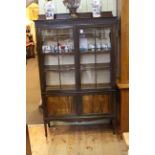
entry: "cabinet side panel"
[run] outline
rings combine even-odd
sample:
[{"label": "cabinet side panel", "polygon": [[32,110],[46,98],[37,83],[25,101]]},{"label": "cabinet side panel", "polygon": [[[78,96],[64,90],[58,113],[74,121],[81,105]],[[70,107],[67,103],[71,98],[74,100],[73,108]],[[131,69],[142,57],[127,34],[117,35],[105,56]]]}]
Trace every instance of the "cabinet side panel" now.
[{"label": "cabinet side panel", "polygon": [[129,90],[127,89],[122,89],[121,92],[121,99],[120,114],[120,130],[121,132],[125,132],[129,131]]}]

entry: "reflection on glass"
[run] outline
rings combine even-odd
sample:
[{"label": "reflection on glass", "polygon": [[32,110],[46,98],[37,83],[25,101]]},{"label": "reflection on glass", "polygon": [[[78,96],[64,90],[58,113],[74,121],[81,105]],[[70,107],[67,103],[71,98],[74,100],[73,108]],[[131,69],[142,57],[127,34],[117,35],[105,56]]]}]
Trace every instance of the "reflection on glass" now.
[{"label": "reflection on glass", "polygon": [[96,63],[110,63],[111,59],[110,61],[110,53],[103,53],[105,54],[101,53],[97,55],[96,56]]},{"label": "reflection on glass", "polygon": [[68,28],[64,29],[57,29],[43,30],[42,33],[42,42],[43,40],[42,51],[44,53],[51,53],[55,54],[62,53],[69,53],[74,51],[73,36],[73,30],[71,28]]},{"label": "reflection on glass", "polygon": [[92,69],[88,70],[90,69],[86,70],[82,70],[81,73],[81,84],[82,88],[94,88],[95,86],[95,70]]},{"label": "reflection on glass", "polygon": [[79,32],[80,35],[79,40],[80,46],[79,44],[80,48],[79,46],[80,49],[80,52],[92,52],[96,51],[97,52],[111,50],[111,46],[110,33],[111,32],[110,28],[88,28],[86,29],[80,29]]},{"label": "reflection on glass", "polygon": [[[111,62],[110,57],[111,43],[110,32],[111,32],[110,28],[89,28],[85,29],[80,29],[80,50],[81,54],[80,57],[80,61],[81,67],[80,65],[81,73],[81,85],[82,89],[89,89],[102,88],[109,87],[110,85],[111,80],[110,75],[110,68]],[[82,36],[84,39],[81,40]],[[85,47],[84,45],[85,42]]]},{"label": "reflection on glass", "polygon": [[112,49],[111,48],[110,33],[110,29],[109,28],[106,28],[102,29],[96,29],[96,47],[97,51],[99,51],[103,50],[104,51]]},{"label": "reflection on glass", "polygon": [[59,74],[57,71],[50,71],[46,73],[46,86],[51,87],[55,89],[60,87]]},{"label": "reflection on glass", "polygon": [[110,85],[111,80],[110,77],[110,70],[106,69],[100,69],[98,68],[94,69],[96,68],[89,69],[89,67],[85,68],[87,69],[81,70],[81,87],[84,88],[88,89],[99,88],[109,87]]},{"label": "reflection on glass", "polygon": [[81,59],[80,60],[81,62],[79,63],[84,64],[91,64],[89,63],[94,64],[95,62],[95,55],[81,55]]},{"label": "reflection on glass", "polygon": [[110,70],[96,70],[97,78],[97,86],[100,87],[104,86],[105,84],[105,86],[109,84],[111,80],[110,79]]},{"label": "reflection on glass", "polygon": [[59,66],[63,65],[61,66],[66,65],[74,65],[74,56],[72,55],[59,55],[61,56],[55,55],[45,55],[44,60],[44,64],[45,66],[56,65],[61,65]]},{"label": "reflection on glass", "polygon": [[95,62],[98,63],[110,63],[111,62],[110,57],[110,53],[100,53],[96,55],[96,56],[95,58],[95,54],[89,54],[81,55],[80,63],[83,64],[94,64]]},{"label": "reflection on glass", "polygon": [[74,48],[73,41],[73,33],[72,29],[62,29],[58,31],[58,43],[59,53],[66,53],[73,52]]},{"label": "reflection on glass", "polygon": [[72,65],[70,64],[74,65],[74,55],[60,55],[59,58],[60,61],[60,65]]},{"label": "reflection on glass", "polygon": [[88,45],[87,36],[86,38],[85,33],[83,29],[80,29],[80,39],[79,37],[80,41],[80,47],[79,47],[81,52],[87,51],[88,49]]},{"label": "reflection on glass", "polygon": [[69,70],[71,71],[62,71],[61,74],[61,88],[64,89],[68,89],[75,88],[75,71],[73,70]]},{"label": "reflection on glass", "polygon": [[45,55],[44,60],[44,65],[58,65],[58,55]]},{"label": "reflection on glass", "polygon": [[73,69],[67,68],[69,69],[63,68],[60,72],[56,70],[57,71],[48,71],[46,74],[46,86],[52,89],[71,89],[75,88],[75,69]]}]

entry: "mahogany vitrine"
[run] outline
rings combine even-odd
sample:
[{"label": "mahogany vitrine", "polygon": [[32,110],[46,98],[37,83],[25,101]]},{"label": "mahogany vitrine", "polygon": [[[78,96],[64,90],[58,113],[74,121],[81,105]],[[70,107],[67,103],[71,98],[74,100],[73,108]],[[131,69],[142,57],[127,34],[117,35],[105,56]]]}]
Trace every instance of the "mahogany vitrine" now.
[{"label": "mahogany vitrine", "polygon": [[68,15],[56,15],[54,20],[47,20],[43,17],[36,21],[35,21],[37,36],[37,47],[40,81],[43,109],[45,130],[45,134],[47,137],[47,123],[50,127],[50,121],[66,121],[86,124],[88,123],[92,124],[100,120],[100,123],[104,123],[108,119],[112,127],[115,132],[116,127],[117,103],[117,95],[118,91],[116,85],[117,59],[117,18],[103,13],[103,17],[97,18],[92,18],[91,13],[81,13],[78,18],[69,18]]}]

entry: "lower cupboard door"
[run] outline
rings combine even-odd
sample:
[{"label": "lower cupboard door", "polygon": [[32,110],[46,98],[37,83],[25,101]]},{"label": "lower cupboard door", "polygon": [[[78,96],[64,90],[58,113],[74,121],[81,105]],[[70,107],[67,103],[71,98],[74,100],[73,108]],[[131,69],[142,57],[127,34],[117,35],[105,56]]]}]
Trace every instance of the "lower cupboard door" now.
[{"label": "lower cupboard door", "polygon": [[47,100],[47,104],[48,116],[60,116],[72,114],[75,114],[75,107],[74,100],[74,96],[51,96],[53,97],[48,97]]},{"label": "lower cupboard door", "polygon": [[83,112],[81,113],[86,114],[111,114],[113,110],[113,107],[114,95],[110,94],[107,94],[103,95],[86,95],[82,96],[82,102]]}]

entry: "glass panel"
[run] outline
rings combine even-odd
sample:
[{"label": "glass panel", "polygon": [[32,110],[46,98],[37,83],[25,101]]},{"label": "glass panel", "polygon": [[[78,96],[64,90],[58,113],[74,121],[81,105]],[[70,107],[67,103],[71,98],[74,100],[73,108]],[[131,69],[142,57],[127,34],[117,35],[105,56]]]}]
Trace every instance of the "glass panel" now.
[{"label": "glass panel", "polygon": [[79,39],[79,44],[80,56],[80,60],[81,68],[80,66],[81,72],[81,87],[84,89],[88,89],[109,87],[110,85],[111,80],[110,77],[110,70],[108,70],[111,66],[111,42],[110,35],[111,29],[109,28],[105,28],[97,27],[95,28],[89,28],[79,29],[79,34],[80,32]]},{"label": "glass panel", "polygon": [[99,54],[97,54],[96,57],[96,63],[110,63],[111,59],[110,61],[110,53],[103,53],[105,54],[101,53]]},{"label": "glass panel", "polygon": [[74,99],[74,97],[72,96],[54,96],[52,97],[48,97],[47,102],[48,103],[47,106],[49,116],[52,115],[56,116],[70,114],[75,114]]},{"label": "glass panel", "polygon": [[51,87],[51,89],[59,89],[60,87],[59,73],[60,72],[54,71],[49,71],[47,72],[46,73],[46,85],[47,87]]},{"label": "glass panel", "polygon": [[58,55],[60,56],[56,55],[45,55],[44,60],[44,65],[59,65],[59,64],[63,66],[64,65],[74,65],[74,55]]},{"label": "glass panel", "polygon": [[98,88],[103,87],[109,86],[111,81],[110,78],[110,70],[96,70],[97,80],[97,86]]},{"label": "glass panel", "polygon": [[81,55],[81,64],[94,64],[95,62],[95,55],[91,54],[93,55],[89,55],[87,54],[85,55]]},{"label": "glass panel", "polygon": [[96,62],[97,63],[110,63],[111,62],[110,57],[110,53],[97,53],[95,57],[95,54],[91,53],[93,54],[82,54],[81,56],[80,63],[83,64],[91,64],[92,62],[92,64]]},{"label": "glass panel", "polygon": [[73,32],[72,28],[62,28],[64,29],[60,28],[62,29],[48,29],[42,30],[42,42],[43,40],[42,51],[44,53],[61,54],[65,54],[72,53],[74,51],[73,36]]},{"label": "glass panel", "polygon": [[59,69],[56,65],[55,67],[51,68],[53,67],[50,67],[49,71],[46,72],[46,85],[48,88],[48,90],[57,89],[74,89],[75,87],[75,69],[70,68],[66,69],[68,68],[63,68]]},{"label": "glass panel", "polygon": [[110,28],[89,28],[85,29],[80,29],[79,32],[79,48],[81,53],[86,53],[84,52],[88,53],[95,52],[95,51],[99,53],[99,52],[103,52],[111,50],[111,46],[110,33],[111,32]]},{"label": "glass panel", "polygon": [[95,87],[95,70],[93,69],[89,69],[87,70],[82,70],[81,73],[81,87],[87,89],[89,89],[90,87],[90,89]]},{"label": "glass panel", "polygon": [[110,81],[111,83],[110,74],[110,70],[106,69],[102,68],[104,69],[100,69],[99,70],[100,66],[96,66],[96,68],[86,65],[88,66],[84,67],[86,69],[82,69],[81,72],[81,88],[85,89],[89,89],[100,88],[110,87]]},{"label": "glass panel", "polygon": [[71,89],[75,88],[75,71],[74,54],[73,36],[73,32],[72,28],[58,28],[56,29],[46,29],[42,31],[42,39],[43,43],[42,48],[43,53],[45,53],[44,58],[44,62],[46,74],[46,85],[48,90],[57,89]]},{"label": "glass panel", "polygon": [[45,55],[44,60],[44,65],[58,65],[58,55]]},{"label": "glass panel", "polygon": [[69,69],[67,69],[71,71],[68,71],[64,69],[64,71],[62,71],[60,75],[61,79],[61,89],[71,89],[75,88],[75,70],[70,69],[72,70]]},{"label": "glass panel", "polygon": [[96,30],[96,50],[98,51],[102,51],[103,52],[109,50],[111,50],[111,46],[110,35],[110,28],[99,28],[97,29]]},{"label": "glass panel", "polygon": [[57,45],[57,37],[56,30],[54,29],[48,29],[50,30],[46,29],[44,30],[42,30],[42,42],[43,40],[42,51],[44,53],[56,53]]},{"label": "glass panel", "polygon": [[42,32],[42,41],[53,40],[51,41],[56,41],[57,40],[55,36],[56,36],[56,29],[43,29]]},{"label": "glass panel", "polygon": [[79,31],[80,35],[79,38],[80,36],[79,40],[80,38],[79,43],[80,52],[88,52],[88,49],[93,52],[95,51],[95,29],[89,28],[87,29],[80,29]]},{"label": "glass panel", "polygon": [[74,65],[74,55],[61,55],[59,56],[60,64],[61,65]]},{"label": "glass panel", "polygon": [[58,34],[58,43],[59,53],[69,53],[74,51],[73,37],[73,33],[72,29],[59,29],[58,32],[57,36]]},{"label": "glass panel", "polygon": [[112,99],[111,95],[105,94],[107,95],[84,95],[82,98],[83,110],[83,114],[87,114],[98,113],[98,114],[101,113],[107,114],[111,113],[112,109],[111,107]]}]

